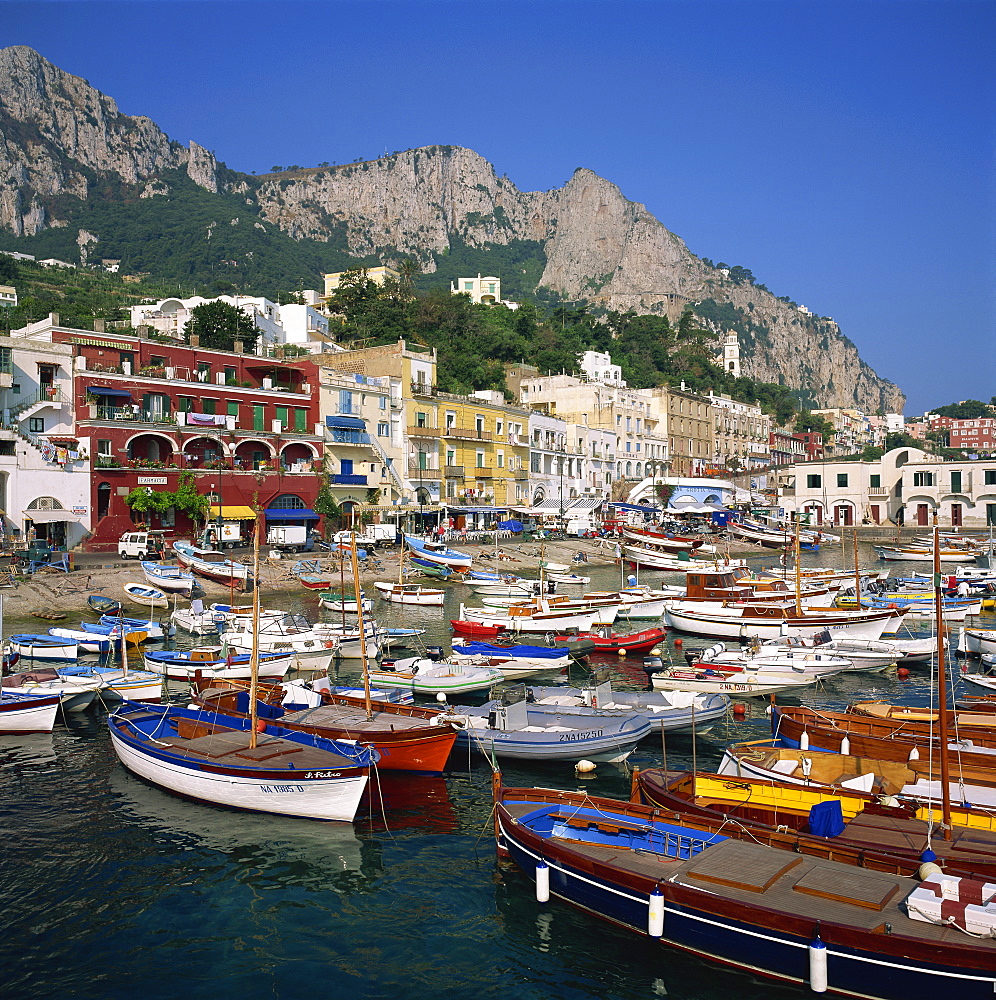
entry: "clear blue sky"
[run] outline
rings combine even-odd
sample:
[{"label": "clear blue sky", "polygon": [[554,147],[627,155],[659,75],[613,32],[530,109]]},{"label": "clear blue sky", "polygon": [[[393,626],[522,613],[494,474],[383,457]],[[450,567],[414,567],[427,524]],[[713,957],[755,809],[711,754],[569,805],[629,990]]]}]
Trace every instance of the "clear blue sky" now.
[{"label": "clear blue sky", "polygon": [[836,320],[872,368],[908,393],[907,414],[961,399],[996,396],[996,189],[994,183],[996,3],[953,0],[847,2],[558,0],[507,2],[169,2],[0,3],[0,45],[25,44],[115,98],[124,113],[149,115],[174,139],[198,141],[236,170],[264,172],[274,165],[314,165],[436,143],[469,146],[524,190],[548,189],[563,184],[578,166],[590,167],[644,205],[700,255],[747,267],[769,288]]}]

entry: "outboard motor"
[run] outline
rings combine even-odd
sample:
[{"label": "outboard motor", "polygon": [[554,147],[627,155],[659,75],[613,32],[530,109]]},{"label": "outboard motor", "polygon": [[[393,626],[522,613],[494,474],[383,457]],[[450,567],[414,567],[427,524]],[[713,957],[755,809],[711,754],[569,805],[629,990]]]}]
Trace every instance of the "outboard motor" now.
[{"label": "outboard motor", "polygon": [[688,666],[692,666],[699,661],[704,651],[704,648],[688,648],[686,647],[684,651],[684,657]]},{"label": "outboard motor", "polygon": [[441,646],[425,646],[426,657],[435,662],[441,660],[443,657],[443,650]]}]

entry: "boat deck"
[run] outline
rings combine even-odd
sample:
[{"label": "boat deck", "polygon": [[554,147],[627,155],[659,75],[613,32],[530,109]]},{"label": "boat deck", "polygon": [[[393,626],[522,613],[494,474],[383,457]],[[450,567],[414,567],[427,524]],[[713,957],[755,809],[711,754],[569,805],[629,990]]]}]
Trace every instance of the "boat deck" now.
[{"label": "boat deck", "polygon": [[[920,852],[926,847],[927,824],[920,819],[864,812],[860,812],[849,821],[837,839],[865,844],[870,843],[883,849],[900,849],[906,852]],[[953,826],[951,841],[944,841],[940,828],[938,811],[938,823],[933,838],[933,846],[938,852],[954,861],[974,855],[996,865],[996,833]]]},{"label": "boat deck", "polygon": [[315,727],[346,729],[354,733],[366,733],[420,729],[427,729],[428,723],[427,719],[374,710],[368,719],[365,710],[351,706],[331,704],[314,707],[287,714],[277,721],[277,725],[305,725]]},{"label": "boat deck", "polygon": [[192,738],[174,737],[157,737],[153,744],[157,746],[167,745],[172,752],[189,759],[205,759],[242,767],[248,764],[265,764],[267,770],[285,769],[299,771],[334,767],[355,767],[354,762],[331,752],[296,744],[286,740],[260,735],[255,748],[249,747],[251,733],[238,731],[225,731]]},{"label": "boat deck", "polygon": [[[909,936],[927,943],[966,944],[966,936],[957,930],[909,918],[903,902],[919,881],[774,849],[753,842],[729,839],[713,845],[687,860],[668,860],[652,852],[615,845],[605,845],[552,836],[548,839],[577,857],[590,872],[592,863],[609,866],[643,877],[717,895],[723,899],[745,904],[743,913],[749,915],[753,909],[763,909],[827,926],[835,924],[885,934],[887,922],[893,934]],[[505,807],[515,818],[536,810],[540,802],[508,802]],[[627,825],[608,815],[596,824],[602,830],[626,829]],[[996,963],[996,940],[972,939],[972,945],[990,949]],[[634,816],[632,830],[644,830],[647,825]],[[596,823],[596,818],[588,815],[576,817],[585,823]],[[771,922],[762,916],[753,922],[765,925]],[[572,808],[564,813],[565,818],[573,813]]]}]

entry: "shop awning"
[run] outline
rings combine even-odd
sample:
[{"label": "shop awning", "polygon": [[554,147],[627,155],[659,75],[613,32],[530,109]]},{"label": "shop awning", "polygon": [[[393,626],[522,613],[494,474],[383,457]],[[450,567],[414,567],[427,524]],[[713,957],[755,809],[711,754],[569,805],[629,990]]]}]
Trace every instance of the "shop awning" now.
[{"label": "shop awning", "polygon": [[657,507],[619,502],[610,502],[609,506],[616,508],[617,510],[630,511],[645,513],[660,513],[661,509]]},{"label": "shop awning", "polygon": [[[220,518],[223,520],[254,520],[256,516],[255,512],[249,506],[235,505],[222,505],[220,509]],[[218,505],[211,505],[209,509],[209,519],[215,519],[219,518],[219,509]]]},{"label": "shop awning", "polygon": [[127,390],[112,387],[102,386],[87,386],[87,392],[95,395],[112,396],[116,396],[132,398],[131,392]]},{"label": "shop awning", "polygon": [[286,509],[270,508],[265,510],[265,519],[268,521],[280,520],[281,521],[304,521],[319,520],[319,516],[313,509]]},{"label": "shop awning", "polygon": [[346,416],[328,416],[325,418],[327,427],[335,429],[353,429],[364,430],[366,426],[365,420],[359,418]]},{"label": "shop awning", "polygon": [[21,512],[24,519],[28,519],[36,524],[67,521],[78,522],[81,516],[73,514],[70,510],[27,510]]},{"label": "shop awning", "polygon": [[505,507],[481,506],[443,505],[449,513],[502,513],[506,512],[511,508]]}]

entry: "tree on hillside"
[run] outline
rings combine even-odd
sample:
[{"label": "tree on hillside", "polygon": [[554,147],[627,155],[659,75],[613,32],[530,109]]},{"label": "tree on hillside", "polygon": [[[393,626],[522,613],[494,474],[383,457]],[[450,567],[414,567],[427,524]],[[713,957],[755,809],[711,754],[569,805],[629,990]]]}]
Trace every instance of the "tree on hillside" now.
[{"label": "tree on hillside", "polygon": [[398,262],[396,268],[399,275],[399,284],[402,295],[408,298],[413,297],[415,276],[422,273],[422,269],[418,262],[412,258],[406,258]]},{"label": "tree on hillside", "polygon": [[992,405],[973,399],[969,399],[961,402],[936,408],[932,412],[937,415],[954,419],[974,419],[982,417],[994,417]]},{"label": "tree on hillside", "polygon": [[832,423],[822,416],[808,411],[802,411],[796,420],[794,430],[798,433],[817,433],[821,434],[825,442],[834,437],[835,431]]},{"label": "tree on hillside", "polygon": [[885,447],[887,451],[902,447],[910,447],[926,451],[925,442],[913,437],[905,432],[891,432],[886,435]]},{"label": "tree on hillside", "polygon": [[0,284],[4,284],[13,285],[17,281],[19,273],[15,259],[5,254],[0,254]]},{"label": "tree on hillside", "polygon": [[184,331],[187,342],[194,335],[199,336],[199,346],[211,349],[232,351],[236,340],[242,340],[246,352],[252,352],[255,348],[258,332],[253,320],[243,311],[223,301],[202,303],[194,308]]}]

